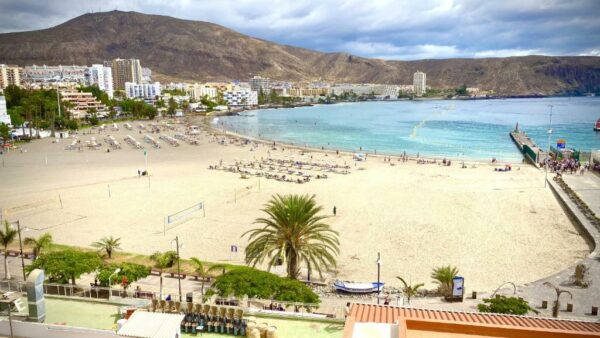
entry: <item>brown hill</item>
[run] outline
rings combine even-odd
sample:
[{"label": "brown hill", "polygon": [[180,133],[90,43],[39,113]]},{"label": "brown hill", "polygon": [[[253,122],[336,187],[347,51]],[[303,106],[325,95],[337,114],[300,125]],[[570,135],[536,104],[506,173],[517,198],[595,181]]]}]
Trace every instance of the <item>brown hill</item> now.
[{"label": "brown hill", "polygon": [[515,95],[597,91],[600,87],[600,57],[557,57],[535,56],[502,58],[393,61],[363,58],[343,53],[325,53],[278,44],[244,35],[215,24],[133,12],[112,12],[85,14],[55,27],[36,31],[0,34],[0,63],[13,63],[21,65],[42,64],[92,64],[115,58],[139,58],[144,66],[150,67],[159,77],[188,80],[211,80],[246,79],[253,74],[284,80],[323,80],[337,82],[408,84],[412,82],[412,75],[417,69],[427,72],[428,85],[436,87],[456,87],[462,85],[494,90],[498,93]]}]

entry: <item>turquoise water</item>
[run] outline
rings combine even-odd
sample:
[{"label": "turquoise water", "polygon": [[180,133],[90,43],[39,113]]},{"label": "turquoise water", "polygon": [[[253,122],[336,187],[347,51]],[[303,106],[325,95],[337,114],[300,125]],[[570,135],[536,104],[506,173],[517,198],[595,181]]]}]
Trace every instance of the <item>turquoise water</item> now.
[{"label": "turquoise water", "polygon": [[351,151],[359,151],[360,146],[364,151],[393,154],[399,154],[405,151],[410,154],[478,159],[521,160],[521,156],[508,135],[516,123],[542,147],[547,148],[547,131],[549,124],[549,105],[553,105],[551,144],[555,144],[557,139],[564,138],[569,148],[585,151],[600,149],[600,132],[593,132],[593,125],[600,116],[600,98],[593,97],[569,98],[513,99],[454,101],[449,100],[345,103],[289,109],[276,109],[245,112],[241,115],[215,118],[213,124],[242,134],[295,144]]}]

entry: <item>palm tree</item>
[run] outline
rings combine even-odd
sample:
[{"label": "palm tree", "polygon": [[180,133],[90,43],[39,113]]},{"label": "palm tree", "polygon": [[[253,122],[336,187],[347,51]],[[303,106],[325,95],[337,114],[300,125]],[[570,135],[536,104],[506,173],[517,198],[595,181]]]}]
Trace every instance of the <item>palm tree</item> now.
[{"label": "palm tree", "polygon": [[32,246],[34,258],[34,260],[40,255],[43,249],[47,249],[51,246],[53,242],[52,235],[49,233],[45,233],[38,238],[39,239],[31,238],[25,238],[24,240],[24,244]]},{"label": "palm tree", "polygon": [[447,266],[443,266],[435,268],[432,273],[431,276],[435,283],[439,285],[439,291],[445,296],[450,296],[452,288],[452,284],[453,278],[457,276],[459,271],[457,267],[453,267],[449,265]]},{"label": "palm tree", "polygon": [[174,251],[169,251],[162,253],[158,251],[150,255],[150,259],[154,262],[154,267],[159,269],[160,285],[160,290],[159,295],[162,300],[163,278],[163,270],[167,268],[172,267],[175,262],[177,258],[177,253]]},{"label": "palm tree", "polygon": [[110,237],[104,237],[99,241],[92,243],[91,246],[98,248],[99,251],[105,251],[109,259],[112,257],[112,252],[121,249],[120,244],[120,238],[113,238],[113,236],[108,236]]},{"label": "palm tree", "polygon": [[564,290],[561,289],[549,282],[546,282],[542,284],[549,287],[550,287],[554,289],[556,293],[556,301],[554,301],[552,312],[552,316],[556,318],[557,318],[559,314],[560,304],[560,296],[564,293],[568,294],[572,300],[573,296],[570,291]]},{"label": "palm tree", "polygon": [[195,257],[191,257],[190,260],[191,262],[194,266],[195,271],[201,279],[201,295],[203,300],[204,298],[204,291],[205,279],[209,277],[211,272],[221,269],[224,269],[224,266],[219,264],[214,265],[209,268],[207,268],[205,264],[197,258]]},{"label": "palm tree", "polygon": [[4,261],[5,275],[5,279],[9,280],[10,276],[7,257],[8,257],[7,252],[8,247],[15,239],[18,233],[17,230],[13,229],[5,219],[5,225],[4,230],[0,230],[0,243],[4,248]]},{"label": "palm tree", "polygon": [[245,251],[246,263],[255,266],[268,258],[268,269],[282,261],[286,262],[288,278],[298,279],[301,263],[305,262],[318,271],[319,275],[322,275],[322,268],[328,269],[336,265],[335,257],[339,252],[338,233],[327,224],[321,221],[327,217],[317,215],[323,208],[316,205],[315,196],[302,195],[275,195],[265,206],[263,210],[269,217],[256,219],[255,223],[265,226],[248,231],[241,236],[249,235],[249,243]]},{"label": "palm tree", "polygon": [[411,300],[412,297],[417,295],[420,288],[424,286],[424,283],[421,283],[413,285],[409,285],[402,277],[398,276],[396,278],[400,280],[403,284],[404,285],[402,289],[402,291],[407,298],[409,305]]}]

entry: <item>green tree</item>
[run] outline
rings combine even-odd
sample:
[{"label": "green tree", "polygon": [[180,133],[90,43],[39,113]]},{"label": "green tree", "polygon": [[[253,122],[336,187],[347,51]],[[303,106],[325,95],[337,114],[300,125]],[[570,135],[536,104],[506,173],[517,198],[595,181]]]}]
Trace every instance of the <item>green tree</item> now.
[{"label": "green tree", "polygon": [[11,138],[10,135],[10,130],[9,126],[3,123],[0,123],[0,138],[4,140],[8,140]]},{"label": "green tree", "polygon": [[463,85],[456,89],[456,95],[460,95],[463,96],[468,94],[467,89],[465,88],[467,88],[465,84],[463,84]]},{"label": "green tree", "polygon": [[423,284],[425,283],[421,283],[413,285],[408,284],[402,277],[398,276],[396,278],[400,280],[403,284],[402,291],[403,293],[407,298],[408,303],[410,304],[411,298],[417,295],[418,295],[418,290],[425,285]]},{"label": "green tree", "polygon": [[441,294],[445,296],[451,296],[452,286],[452,282],[453,278],[457,276],[459,271],[457,267],[453,267],[449,265],[447,266],[443,266],[435,268],[432,273],[431,277],[438,286],[438,289]]},{"label": "green tree", "polygon": [[8,255],[7,253],[8,247],[16,238],[18,234],[17,230],[13,229],[9,224],[7,220],[5,220],[4,225],[4,229],[0,231],[0,244],[2,244],[4,251],[4,261],[5,275],[5,279],[9,280],[11,277],[9,271],[8,261],[7,259]]},{"label": "green tree", "polygon": [[281,301],[311,303],[318,304],[320,301],[318,296],[308,287],[299,281],[287,278],[280,277],[271,273],[247,267],[237,267],[216,278],[213,287],[219,295],[225,297],[233,295],[239,297],[246,295],[251,298],[272,299]]},{"label": "green tree", "polygon": [[153,253],[150,257],[154,264],[154,268],[159,269],[160,287],[160,297],[162,300],[163,280],[163,273],[165,269],[172,267],[175,263],[177,259],[177,254],[175,251],[157,252]]},{"label": "green tree", "polygon": [[[109,286],[109,279],[111,284],[122,284],[124,291],[133,283],[143,278],[147,277],[150,273],[150,268],[144,265],[124,262],[119,264],[111,264],[105,265],[98,271],[97,276],[101,286]],[[120,269],[119,273],[115,274],[116,269]],[[124,284],[123,281],[127,281]]]},{"label": "green tree", "polygon": [[64,283],[71,282],[74,286],[77,280],[82,274],[96,271],[103,263],[97,253],[93,252],[84,252],[72,249],[65,249],[65,250],[46,253],[40,256],[30,265],[26,267],[26,271],[30,272],[34,269],[43,269],[51,282]]},{"label": "green tree", "polygon": [[201,295],[204,300],[204,293],[205,279],[209,278],[211,273],[218,270],[224,269],[224,266],[219,264],[211,266],[210,268],[204,263],[195,257],[191,257],[190,260],[194,267],[194,270],[198,275],[201,279]]},{"label": "green tree", "polygon": [[524,315],[530,312],[538,313],[539,312],[529,306],[528,302],[522,299],[515,297],[506,297],[498,294],[495,298],[484,298],[482,303],[477,305],[477,307],[480,312],[491,313],[505,314],[518,315]]},{"label": "green tree", "polygon": [[104,237],[100,240],[91,244],[91,246],[95,247],[96,248],[100,251],[105,251],[109,259],[112,258],[112,252],[121,249],[120,242],[120,238],[115,238],[112,236],[107,236],[109,237]]},{"label": "green tree", "polygon": [[249,235],[249,243],[245,251],[246,263],[255,266],[268,258],[268,269],[282,261],[286,263],[288,277],[294,279],[298,278],[301,263],[305,262],[322,276],[322,268],[336,267],[336,257],[339,252],[338,233],[322,221],[327,217],[316,215],[322,211],[322,207],[316,205],[315,196],[301,195],[275,195],[266,205],[263,210],[269,217],[256,219],[255,223],[265,225],[262,227],[248,231],[241,236]]},{"label": "green tree", "polygon": [[34,260],[41,255],[42,251],[50,248],[53,242],[53,239],[51,233],[45,233],[36,239],[34,238],[29,238],[29,237],[24,239],[24,244],[32,247],[34,258]]},{"label": "green tree", "polygon": [[167,114],[171,116],[172,117],[175,115],[177,107],[178,107],[177,103],[172,96],[170,99],[169,97],[168,103]]}]

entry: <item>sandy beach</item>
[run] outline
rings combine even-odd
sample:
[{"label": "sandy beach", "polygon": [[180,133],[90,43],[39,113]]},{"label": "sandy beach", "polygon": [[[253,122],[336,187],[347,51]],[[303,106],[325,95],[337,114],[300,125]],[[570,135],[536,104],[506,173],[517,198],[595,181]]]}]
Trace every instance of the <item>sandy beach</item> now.
[{"label": "sandy beach", "polygon": [[[82,145],[93,136],[104,145],[99,149],[64,150],[71,140],[39,140],[23,145],[27,152],[13,151],[2,156],[3,164],[0,168],[0,206],[8,211],[8,217],[31,229],[25,236],[35,236],[48,230],[58,243],[85,246],[106,235],[121,237],[123,250],[148,254],[155,251],[173,249],[171,241],[177,234],[184,245],[180,254],[185,257],[196,256],[203,260],[242,263],[245,240],[239,236],[253,226],[254,219],[261,215],[260,207],[275,193],[315,194],[327,215],[337,206],[337,216],[329,218],[330,225],[340,233],[341,250],[338,269],[326,277],[360,281],[375,281],[377,251],[382,255],[382,280],[389,285],[399,286],[396,275],[431,286],[430,272],[434,267],[449,264],[458,266],[468,290],[489,291],[506,281],[526,283],[551,275],[587,255],[589,248],[570,221],[549,189],[544,189],[544,172],[529,165],[513,164],[512,172],[496,172],[489,163],[468,163],[465,169],[455,160],[451,167],[393,160],[394,167],[380,158],[369,157],[366,162],[355,163],[350,156],[314,152],[301,155],[298,149],[275,150],[264,144],[242,146],[225,141],[221,143],[206,131],[197,136],[199,144],[174,147],[163,141],[159,150],[144,142],[135,121],[133,130],[103,131],[93,130],[91,135],[79,135]],[[314,179],[318,171],[304,170],[314,176],[309,183],[300,184],[253,177],[243,180],[238,173],[208,169],[212,165],[257,162],[269,158],[281,160],[299,160],[349,167],[349,174],[327,173],[327,179]],[[199,203],[203,202],[206,210],[194,213],[185,221],[169,225],[164,235],[165,216]],[[127,133],[147,148],[150,178],[137,175],[146,168],[144,151],[122,142]],[[122,144],[122,149],[106,151],[105,135],[112,135]],[[240,247],[237,253],[230,253],[231,244]],[[173,136],[175,131],[166,129],[165,134]]]}]

